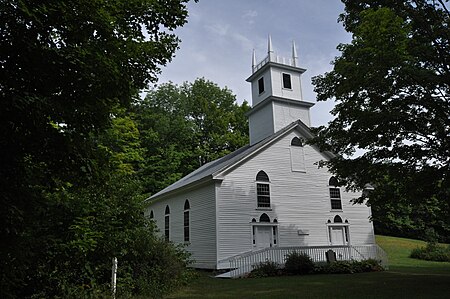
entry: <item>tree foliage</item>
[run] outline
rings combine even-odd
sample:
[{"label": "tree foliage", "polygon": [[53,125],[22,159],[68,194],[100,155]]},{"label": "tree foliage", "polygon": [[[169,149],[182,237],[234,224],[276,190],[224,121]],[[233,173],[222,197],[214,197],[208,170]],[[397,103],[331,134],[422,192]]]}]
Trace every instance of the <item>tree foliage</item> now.
[{"label": "tree foliage", "polygon": [[235,96],[226,88],[221,88],[215,84],[205,79],[198,79],[191,83],[186,82],[180,86],[170,83],[163,84],[148,93],[145,100],[137,102],[134,108],[137,122],[141,135],[142,145],[146,151],[144,166],[140,174],[143,178],[146,191],[151,194],[157,192],[206,163],[223,156],[243,146],[248,143],[248,124],[245,114],[250,108],[246,101],[241,105],[237,104]]},{"label": "tree foliage", "polygon": [[[185,23],[187,17],[186,0],[68,1],[24,1],[0,1],[0,67],[1,71],[0,90],[0,191],[0,293],[0,297],[23,297],[44,292],[40,297],[61,296],[61,286],[92,286],[87,277],[93,278],[97,272],[88,261],[112,243],[123,236],[118,233],[122,226],[125,230],[142,226],[140,200],[131,192],[134,179],[129,177],[140,162],[140,153],[135,125],[129,116],[119,117],[118,110],[129,105],[137,91],[155,81],[160,67],[170,61],[179,41],[171,31]],[[118,193],[111,193],[108,188],[113,186]],[[63,273],[67,274],[67,285],[63,280]],[[78,282],[75,274],[81,274]]]},{"label": "tree foliage", "polygon": [[417,233],[431,227],[439,231],[442,236],[449,236],[450,156],[450,39],[448,1],[415,0],[405,1],[386,1],[382,0],[356,1],[344,1],[345,11],[340,18],[346,30],[353,34],[352,43],[338,45],[341,55],[333,61],[334,70],[313,79],[319,102],[334,98],[336,105],[332,112],[336,117],[325,127],[319,127],[316,131],[318,137],[314,141],[323,149],[339,154],[327,165],[349,189],[362,189],[368,181],[376,187],[370,196],[370,203],[379,214],[373,216],[389,223],[388,217],[402,219],[410,224]]}]

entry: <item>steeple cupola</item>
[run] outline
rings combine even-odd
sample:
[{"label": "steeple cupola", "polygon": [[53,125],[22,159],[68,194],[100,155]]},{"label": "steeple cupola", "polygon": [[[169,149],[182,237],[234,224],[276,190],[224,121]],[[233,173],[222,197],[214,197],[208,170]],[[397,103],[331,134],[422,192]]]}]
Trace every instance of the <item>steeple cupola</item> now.
[{"label": "steeple cupola", "polygon": [[268,42],[268,54],[264,59],[257,63],[255,50],[253,51],[252,60],[252,75],[246,80],[251,83],[252,93],[252,109],[249,113],[250,145],[252,145],[269,136],[293,122],[299,120],[310,127],[310,120],[309,109],[315,104],[303,101],[301,82],[301,76],[306,70],[298,66],[298,56],[295,42],[292,43],[292,57],[288,59],[282,58],[276,55],[273,49],[272,40],[269,35]]}]

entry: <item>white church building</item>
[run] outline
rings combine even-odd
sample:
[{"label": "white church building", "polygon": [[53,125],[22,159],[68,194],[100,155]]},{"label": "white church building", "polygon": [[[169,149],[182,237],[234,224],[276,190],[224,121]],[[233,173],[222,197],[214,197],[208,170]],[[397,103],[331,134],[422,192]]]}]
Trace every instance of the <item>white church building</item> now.
[{"label": "white church building", "polygon": [[317,147],[306,144],[305,141],[313,137],[310,131],[310,109],[314,104],[303,100],[301,78],[306,69],[299,67],[296,47],[292,44],[292,58],[281,59],[275,55],[270,37],[267,56],[258,64],[253,52],[252,75],[246,80],[251,83],[252,95],[252,108],[248,114],[249,122],[250,144],[230,154],[203,166],[149,198],[146,214],[155,221],[157,226],[166,239],[178,243],[185,243],[194,260],[194,267],[210,269],[235,269],[224,276],[238,276],[249,271],[254,264],[268,260],[282,263],[287,253],[293,250],[306,252],[316,261],[325,260],[327,250],[333,250],[336,259],[359,259],[376,258],[384,261],[383,252],[375,243],[373,226],[370,220],[371,209],[363,204],[352,204],[351,200],[361,194],[345,191],[327,169],[318,167],[318,161],[332,159],[333,153],[319,151]]}]

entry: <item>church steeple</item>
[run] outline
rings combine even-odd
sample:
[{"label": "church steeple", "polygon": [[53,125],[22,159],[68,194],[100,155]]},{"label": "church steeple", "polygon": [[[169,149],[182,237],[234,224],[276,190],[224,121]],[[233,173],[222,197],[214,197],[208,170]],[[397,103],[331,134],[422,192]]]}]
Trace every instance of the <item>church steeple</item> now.
[{"label": "church steeple", "polygon": [[256,143],[283,128],[296,120],[300,120],[309,126],[310,124],[309,108],[313,106],[313,103],[303,101],[301,82],[301,75],[307,70],[299,67],[297,50],[294,40],[292,44],[292,55],[291,59],[279,58],[275,53],[273,48],[271,35],[268,35],[268,55],[257,64],[255,51],[253,51],[252,62],[252,75],[246,80],[252,84],[252,109],[249,113],[250,141],[251,145]]}]

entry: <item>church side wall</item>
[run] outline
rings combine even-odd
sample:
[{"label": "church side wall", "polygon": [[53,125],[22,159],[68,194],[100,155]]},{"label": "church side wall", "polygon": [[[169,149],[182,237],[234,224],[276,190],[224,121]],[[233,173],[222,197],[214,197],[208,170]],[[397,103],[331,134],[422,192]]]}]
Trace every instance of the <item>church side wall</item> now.
[{"label": "church side wall", "polygon": [[[264,212],[268,215],[272,224],[277,226],[278,233],[276,246],[305,246],[330,245],[329,228],[328,220],[333,221],[334,216],[339,215],[343,221],[347,220],[351,244],[374,244],[373,227],[368,218],[370,214],[370,208],[364,205],[351,205],[350,200],[358,195],[341,191],[342,205],[342,211],[331,210],[328,181],[331,176],[325,168],[320,168],[314,163],[325,159],[316,149],[310,146],[304,145],[305,172],[292,172],[290,153],[290,141],[296,136],[302,137],[294,131],[227,174],[218,191],[217,211],[218,225],[218,260],[222,259],[255,249],[252,238],[252,218],[259,222],[259,218]],[[270,183],[271,209],[258,209],[256,194],[256,175],[261,170],[265,171],[269,177]],[[277,223],[273,223],[273,219],[277,219]]]},{"label": "church side wall", "polygon": [[216,217],[215,194],[215,184],[212,182],[197,189],[184,192],[152,203],[146,210],[146,215],[149,215],[152,209],[154,216],[160,235],[164,235],[165,208],[168,204],[170,208],[170,241],[177,243],[184,243],[184,205],[186,200],[189,200],[190,206],[190,241],[186,248],[192,255],[195,262],[192,267],[201,268],[214,269],[216,265]]}]

